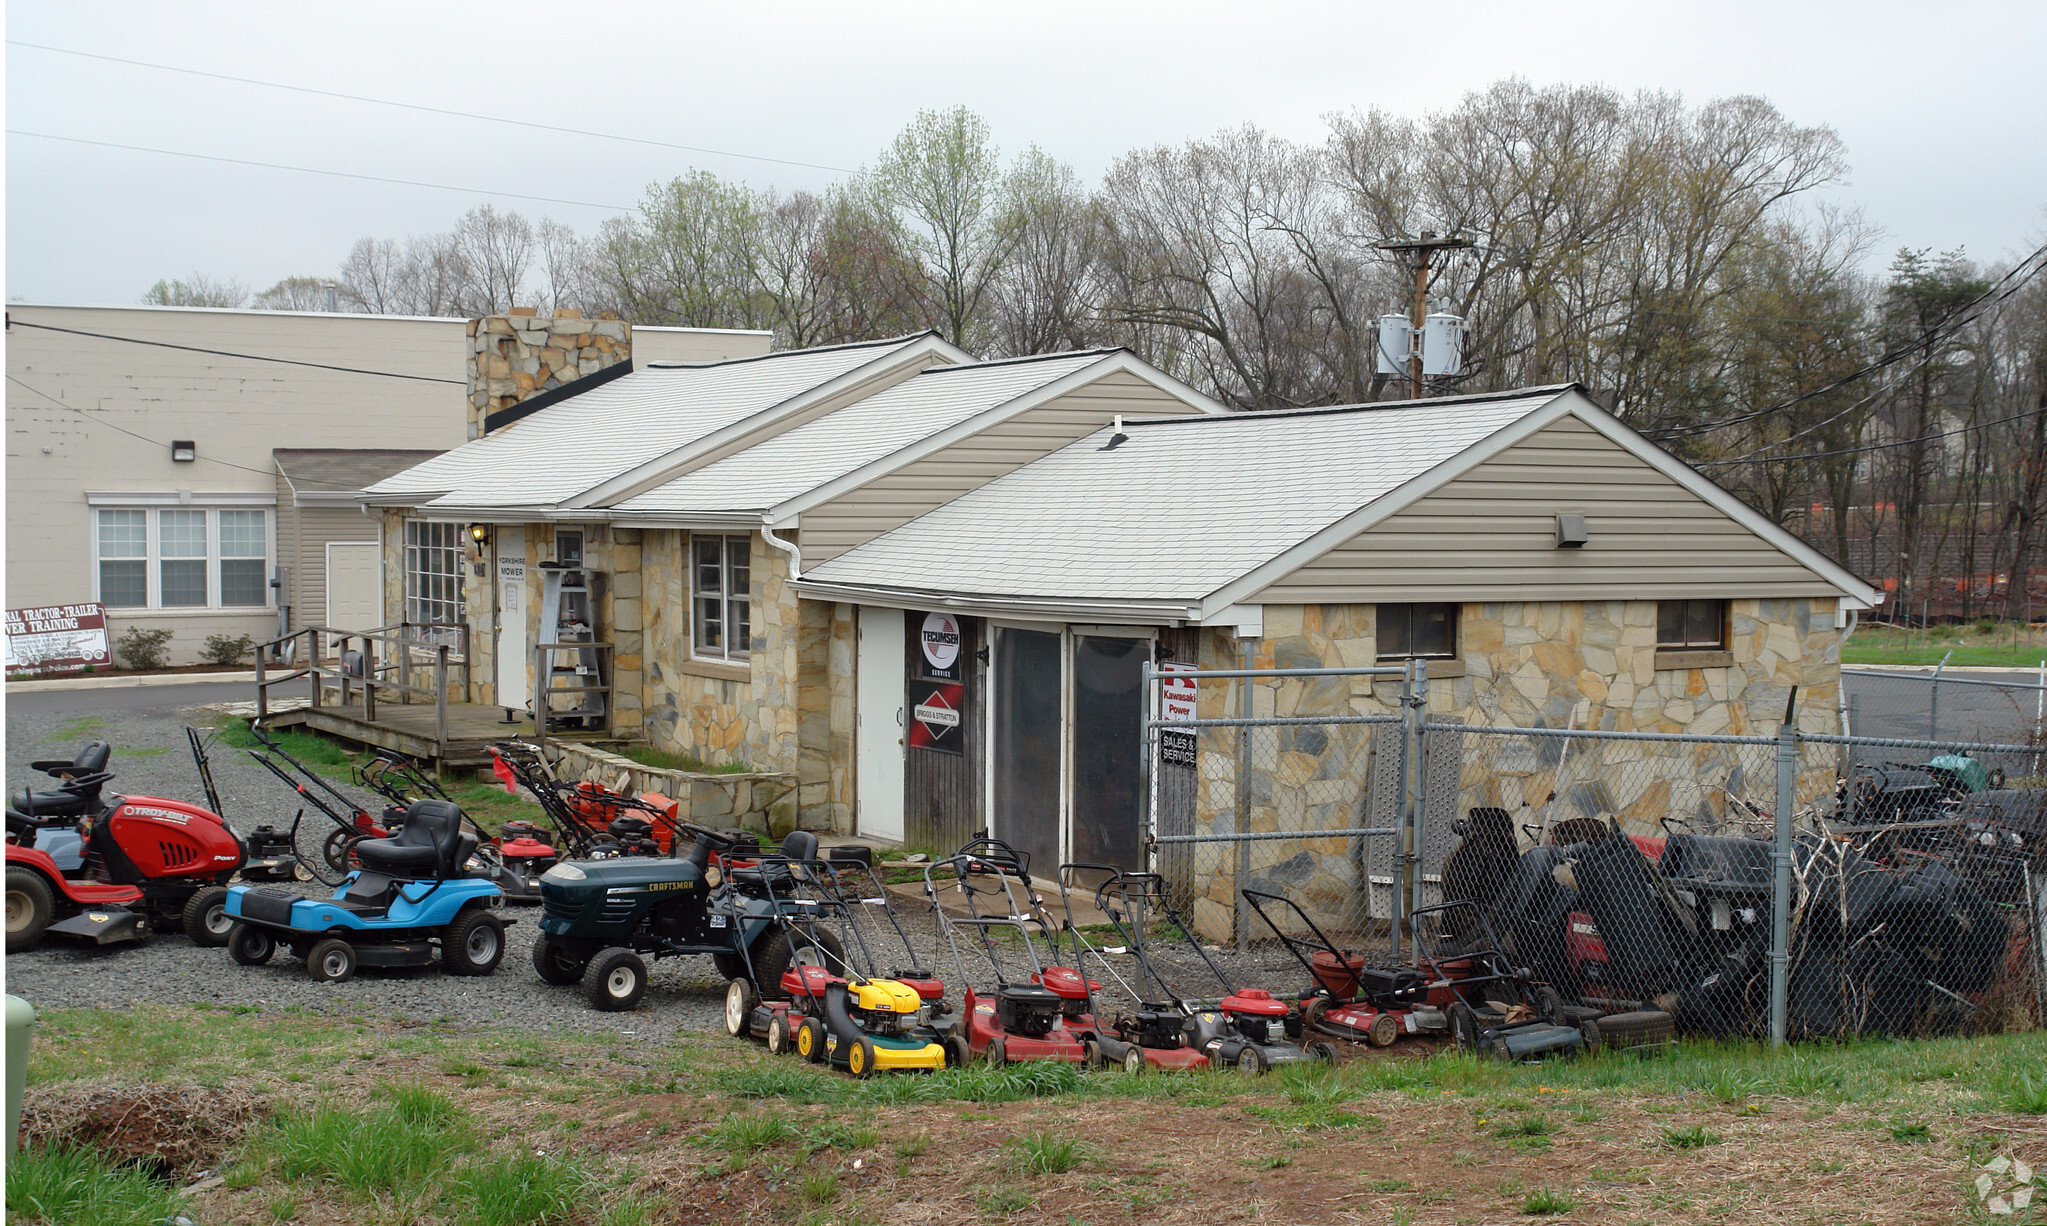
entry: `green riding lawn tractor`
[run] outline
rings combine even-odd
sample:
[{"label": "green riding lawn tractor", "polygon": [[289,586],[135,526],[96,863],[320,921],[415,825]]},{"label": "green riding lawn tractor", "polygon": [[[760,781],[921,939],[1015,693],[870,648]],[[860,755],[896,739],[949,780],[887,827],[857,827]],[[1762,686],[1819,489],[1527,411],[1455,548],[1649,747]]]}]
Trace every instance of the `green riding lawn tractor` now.
[{"label": "green riding lawn tractor", "polygon": [[[684,823],[680,828],[694,840],[681,858],[632,856],[558,863],[541,876],[542,919],[532,955],[537,974],[550,985],[579,985],[593,1007],[607,1012],[634,1009],[646,991],[649,959],[683,955],[708,955],[723,980],[754,976],[757,991],[779,997],[782,974],[796,963],[824,957],[843,965],[844,952],[835,933],[808,924],[815,908],[801,899],[775,901],[762,874],[788,871],[779,865],[757,863],[763,852],[751,832],[718,831]],[[782,842],[780,856],[798,861],[817,857],[816,835],[796,830]]]}]

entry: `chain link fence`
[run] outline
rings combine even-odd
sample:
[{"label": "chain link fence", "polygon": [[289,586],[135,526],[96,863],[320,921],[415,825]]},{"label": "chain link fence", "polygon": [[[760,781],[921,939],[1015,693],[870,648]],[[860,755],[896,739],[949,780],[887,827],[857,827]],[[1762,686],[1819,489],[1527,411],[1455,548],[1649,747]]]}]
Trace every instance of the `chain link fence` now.
[{"label": "chain link fence", "polygon": [[1849,732],[1861,736],[2015,744],[2041,742],[2047,719],[2047,687],[2039,676],[2026,674],[1959,676],[1944,668],[1921,672],[1842,669]]},{"label": "chain link fence", "polygon": [[1204,941],[1251,955],[1273,936],[1242,902],[1245,888],[1290,897],[1338,944],[1382,963],[1416,959],[1407,913],[1455,898],[1478,903],[1479,917],[1429,936],[1436,955],[1497,944],[1567,1002],[1611,1013],[1663,1009],[1691,1034],[1782,1039],[1969,1033],[2038,1026],[2047,971],[2047,787],[2035,742],[1802,734],[1787,726],[1773,736],[1628,733],[1592,729],[1499,727],[1427,712],[1427,679],[1412,670],[1243,670],[1195,675],[1200,719],[1151,720],[1154,862]]}]

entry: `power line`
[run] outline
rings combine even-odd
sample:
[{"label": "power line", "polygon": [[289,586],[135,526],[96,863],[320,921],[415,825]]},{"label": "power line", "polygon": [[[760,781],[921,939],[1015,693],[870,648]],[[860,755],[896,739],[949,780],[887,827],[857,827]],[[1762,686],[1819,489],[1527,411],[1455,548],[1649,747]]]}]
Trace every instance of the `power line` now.
[{"label": "power line", "polygon": [[2025,419],[2034,416],[2034,411],[2030,410],[1985,422],[1972,423],[1954,430],[1925,435],[1915,438],[1806,454],[1753,460],[1748,456],[1725,460],[1705,461],[1691,465],[1696,468],[1712,467],[1752,462],[1762,464],[1784,463],[1872,452],[1923,443]]},{"label": "power line", "polygon": [[[109,421],[97,418],[84,408],[66,403],[26,383],[12,374],[7,374],[6,380],[63,410],[79,414],[92,423],[159,447],[170,447],[170,442],[146,436]],[[259,469],[199,454],[197,460],[274,479],[277,475],[274,469]],[[355,489],[353,485],[313,480],[304,483],[326,485],[336,489]]]},{"label": "power line", "polygon": [[22,327],[140,345],[157,347],[239,359],[275,363],[387,378],[468,386],[467,380],[409,374],[343,366],[270,356],[239,353],[132,337],[114,335],[15,320],[9,317],[7,327]]},{"label": "power line", "polygon": [[505,117],[218,73],[10,39],[8,45],[166,72],[453,117],[730,158],[851,174],[858,172],[845,168],[771,156],[748,154],[653,139],[513,119]]},{"label": "power line", "polygon": [[629,206],[552,197],[525,193],[488,190],[406,179],[338,171],[96,140],[7,128],[8,135],[246,166],[463,193],[467,195],[501,197],[595,208],[616,212],[632,212]]}]

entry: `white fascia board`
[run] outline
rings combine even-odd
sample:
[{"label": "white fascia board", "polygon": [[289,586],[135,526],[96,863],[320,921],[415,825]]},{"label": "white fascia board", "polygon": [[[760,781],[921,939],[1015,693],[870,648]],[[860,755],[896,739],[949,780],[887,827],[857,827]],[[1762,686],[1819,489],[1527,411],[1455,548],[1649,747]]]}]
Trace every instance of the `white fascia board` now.
[{"label": "white fascia board", "polygon": [[583,507],[621,502],[665,483],[688,471],[692,461],[799,412],[807,407],[849,389],[889,369],[910,364],[918,357],[937,356],[952,364],[972,364],[975,358],[934,334],[927,334],[886,352],[852,370],[617,475],[563,501],[564,507]]},{"label": "white fascia board", "polygon": [[360,491],[344,490],[301,490],[293,486],[293,501],[295,506],[313,508],[353,508],[361,501]]},{"label": "white fascia board", "polygon": [[1208,398],[1162,381],[1164,376],[1128,350],[1116,350],[1079,369],[964,420],[776,505],[766,513],[777,528],[795,524],[802,511],[814,508],[990,428],[1118,372],[1132,373],[1179,397],[1204,414],[1220,414],[1227,411]]},{"label": "white fascia board", "polygon": [[364,492],[356,500],[367,506],[399,508],[421,506],[453,494],[453,490],[424,490],[420,491],[386,492],[378,493]]},{"label": "white fascia board", "polygon": [[1883,601],[1882,593],[1752,508],[1737,497],[1579,394],[1573,394],[1572,413],[1615,443],[1622,446],[1746,528],[1841,590],[1843,602],[1851,609],[1871,608]]},{"label": "white fascia board", "polygon": [[252,506],[276,506],[277,498],[274,490],[267,492],[216,492],[195,490],[147,491],[89,491],[84,494],[87,505],[99,507],[152,507],[172,505],[197,505],[213,507]]},{"label": "white fascia board", "polygon": [[1375,524],[1409,506],[1468,469],[1495,456],[1570,412],[1566,394],[1529,412],[1359,508],[1209,595],[1201,604],[1204,623],[1240,601]]},{"label": "white fascia board", "polygon": [[970,615],[1043,621],[1069,624],[1180,625],[1192,620],[1197,611],[1193,605],[1176,602],[1094,600],[1052,597],[1042,598],[960,594],[929,590],[888,588],[800,579],[792,582],[799,596],[818,600],[913,610],[943,609]]},{"label": "white fascia board", "polygon": [[763,517],[759,511],[699,512],[689,511],[667,512],[573,512],[563,511],[556,517],[565,520],[572,515],[581,515],[586,519],[599,517],[617,527],[646,528],[669,528],[686,530],[727,531],[735,529],[758,530],[763,526]]},{"label": "white fascia board", "polygon": [[1260,604],[1233,604],[1202,617],[1199,624],[1206,626],[1232,626],[1240,638],[1262,638],[1264,606]]}]

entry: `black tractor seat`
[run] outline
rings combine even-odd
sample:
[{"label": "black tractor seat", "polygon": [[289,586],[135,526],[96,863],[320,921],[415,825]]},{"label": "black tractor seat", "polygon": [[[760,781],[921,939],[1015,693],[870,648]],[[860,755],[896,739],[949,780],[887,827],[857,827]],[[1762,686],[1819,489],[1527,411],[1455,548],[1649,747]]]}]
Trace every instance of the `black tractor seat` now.
[{"label": "black tractor seat", "polygon": [[29,819],[64,819],[37,821],[38,825],[74,825],[77,819],[97,813],[102,806],[99,783],[88,787],[35,791],[25,787],[10,793],[7,799],[9,809]]},{"label": "black tractor seat", "polygon": [[25,787],[8,794],[8,807],[26,818],[78,818],[96,814],[101,807],[101,788],[114,777],[107,771],[112,749],[105,741],[92,741],[71,760],[41,760],[30,763],[32,769],[59,779],[63,785],[57,789],[38,791]]},{"label": "black tractor seat", "polygon": [[[734,868],[728,878],[736,885],[744,887],[786,887],[794,880],[788,863],[768,862],[755,867]],[[786,836],[781,845],[778,858],[787,861],[810,861],[817,859],[818,837],[812,832],[797,830]]]},{"label": "black tractor seat", "polygon": [[405,811],[402,826],[393,837],[362,841],[354,845],[354,852],[367,870],[398,879],[445,878],[459,877],[461,864],[474,852],[478,844],[476,836],[463,830],[461,809],[453,802],[437,799],[415,800]]}]

